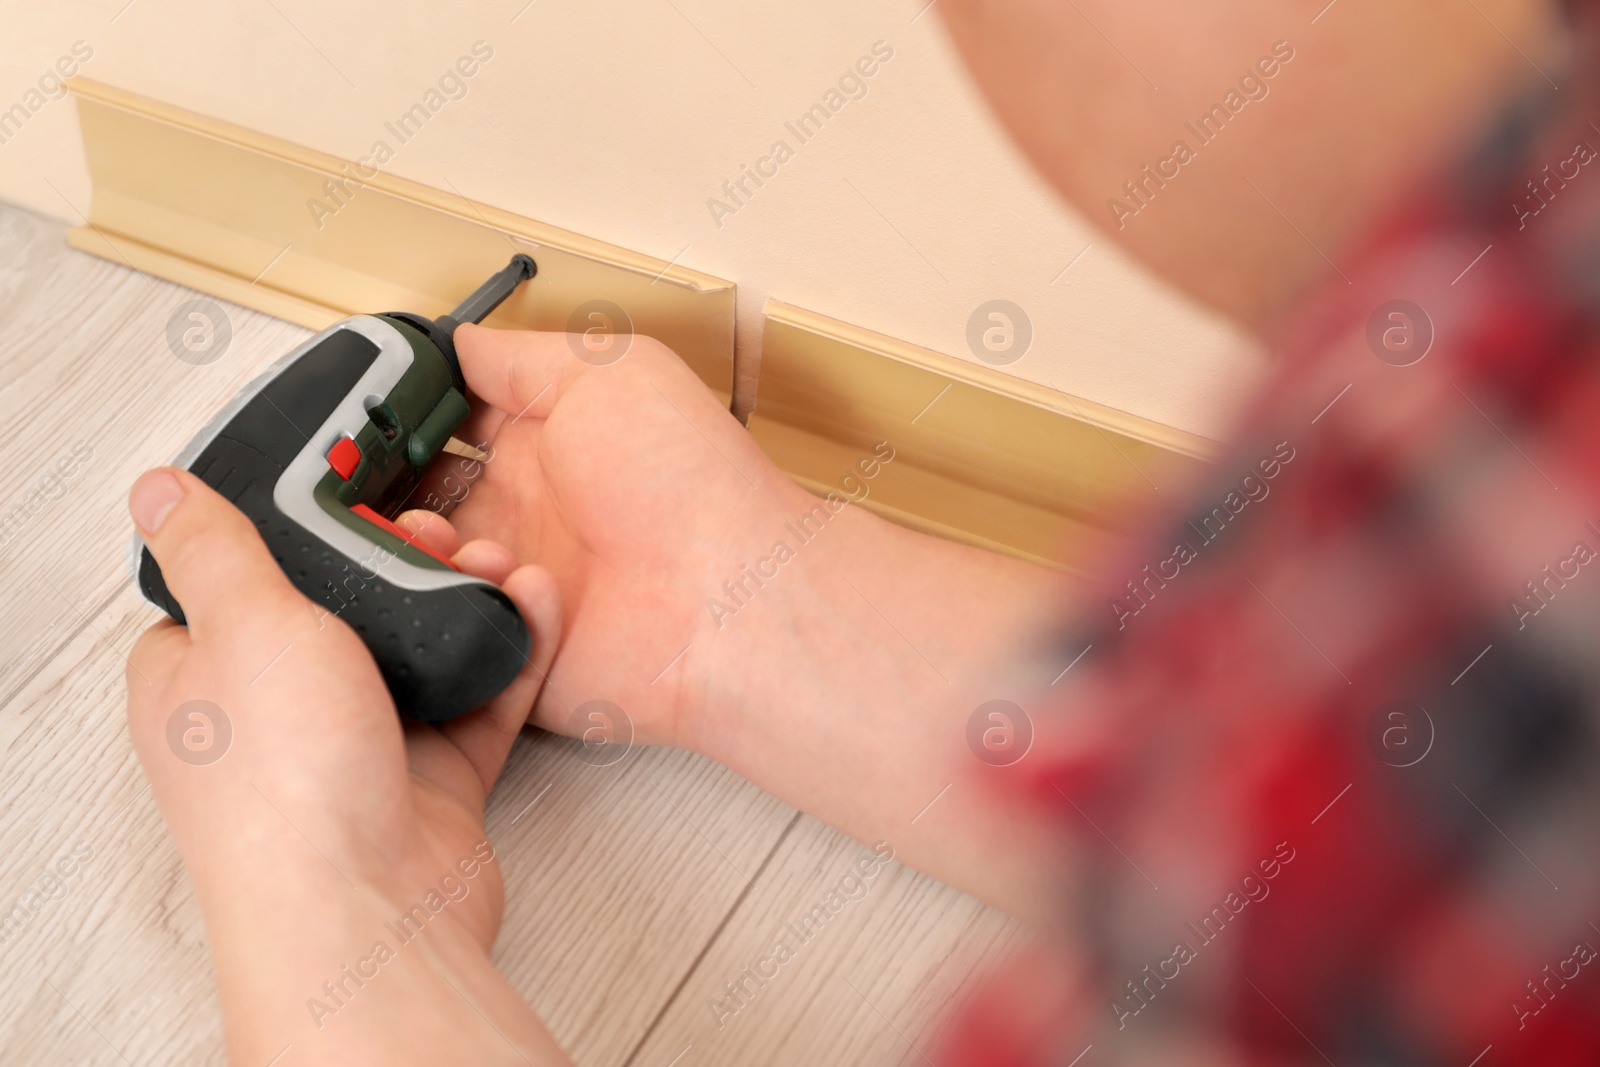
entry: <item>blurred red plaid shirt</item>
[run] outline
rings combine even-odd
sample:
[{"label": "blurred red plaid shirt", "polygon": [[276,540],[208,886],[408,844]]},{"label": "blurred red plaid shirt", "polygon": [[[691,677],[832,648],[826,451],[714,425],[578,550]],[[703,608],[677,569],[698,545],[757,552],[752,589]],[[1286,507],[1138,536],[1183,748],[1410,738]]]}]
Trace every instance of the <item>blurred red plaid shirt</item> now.
[{"label": "blurred red plaid shirt", "polygon": [[1060,816],[1075,874],[1063,894],[1070,964],[1025,963],[975,998],[946,1039],[945,1061],[960,1064],[1426,1064],[1478,1066],[1600,1064],[1600,365],[1600,97],[1587,35],[1559,91],[1541,82],[1499,122],[1473,158],[1440,175],[1359,250],[1337,253],[1338,271],[1273,346],[1278,366],[1214,483],[1151,528],[1054,651],[1062,664],[1090,649],[1033,711],[1039,740],[1009,776]]}]

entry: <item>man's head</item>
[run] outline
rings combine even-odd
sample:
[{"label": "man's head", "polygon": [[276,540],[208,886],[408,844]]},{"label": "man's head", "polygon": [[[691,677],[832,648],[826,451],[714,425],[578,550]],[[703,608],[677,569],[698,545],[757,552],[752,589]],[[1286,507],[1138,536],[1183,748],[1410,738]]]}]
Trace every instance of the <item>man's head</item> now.
[{"label": "man's head", "polygon": [[940,7],[961,53],[1004,124],[1041,172],[1072,204],[1131,253],[1202,301],[1260,330],[1296,292],[1333,269],[1343,246],[1483,122],[1497,99],[1519,85],[1546,83],[1534,68],[1559,69],[1559,14],[1555,0],[1335,0],[1157,0],[941,0]]}]

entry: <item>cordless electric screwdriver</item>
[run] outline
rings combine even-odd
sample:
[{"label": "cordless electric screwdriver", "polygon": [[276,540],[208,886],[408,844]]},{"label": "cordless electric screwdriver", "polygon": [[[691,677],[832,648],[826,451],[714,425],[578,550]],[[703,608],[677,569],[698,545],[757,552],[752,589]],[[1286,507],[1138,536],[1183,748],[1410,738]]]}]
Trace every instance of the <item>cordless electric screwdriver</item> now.
[{"label": "cordless electric screwdriver", "polygon": [[[532,645],[528,627],[509,597],[490,583],[468,576],[391,521],[468,413],[464,380],[451,335],[458,324],[479,322],[537,271],[533,258],[518,254],[448,315],[434,320],[407,312],[354,316],[338,322],[268,367],[195,436],[173,462],[205,481],[250,516],[277,562],[299,591],[351,625],[372,653],[402,715],[424,721],[445,721],[480,706],[507,686],[526,662]],[[181,624],[186,620],[146,545],[134,539],[136,579],[145,597]]]}]

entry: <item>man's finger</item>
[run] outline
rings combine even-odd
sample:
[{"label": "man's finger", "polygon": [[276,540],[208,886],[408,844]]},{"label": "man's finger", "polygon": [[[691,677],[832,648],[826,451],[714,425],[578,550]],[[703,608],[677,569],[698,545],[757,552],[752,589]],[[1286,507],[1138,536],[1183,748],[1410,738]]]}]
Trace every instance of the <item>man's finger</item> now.
[{"label": "man's finger", "polygon": [[564,388],[579,375],[595,368],[579,359],[573,349],[570,336],[564,333],[496,330],[465,323],[453,334],[466,383],[478,397],[515,419],[548,417]]},{"label": "man's finger", "polygon": [[169,680],[182,663],[190,648],[190,639],[187,631],[170,619],[163,618],[140,635],[128,655],[126,663],[126,678],[130,699],[130,708],[147,706],[164,691]]},{"label": "man's finger", "polygon": [[495,541],[487,539],[476,539],[466,543],[453,555],[452,560],[461,571],[502,586],[518,566],[519,562],[514,552],[509,548]]},{"label": "man's finger", "polygon": [[447,557],[453,556],[460,550],[462,543],[460,536],[448,519],[436,513],[422,509],[414,509],[403,512],[395,518],[395,523],[439,553]]},{"label": "man's finger", "polygon": [[485,793],[492,787],[520,730],[528,720],[533,703],[551,667],[560,637],[561,616],[559,590],[553,574],[541,566],[529,565],[515,570],[501,587],[513,599],[533,634],[533,645],[529,661],[512,684],[483,709],[439,726],[439,733],[463,753],[479,775]]},{"label": "man's finger", "polygon": [[[461,456],[441,454],[429,466],[404,503],[408,506],[448,515],[487,469],[487,463]],[[510,418],[497,408],[474,395],[472,413],[453,435],[459,440],[494,456],[500,427]]]},{"label": "man's finger", "polygon": [[142,474],[130,491],[129,506],[139,532],[160,567],[168,588],[182,608],[192,635],[204,641],[206,635],[252,612],[292,608],[297,594],[268,551],[251,520],[191,473],[170,468],[159,468]]}]

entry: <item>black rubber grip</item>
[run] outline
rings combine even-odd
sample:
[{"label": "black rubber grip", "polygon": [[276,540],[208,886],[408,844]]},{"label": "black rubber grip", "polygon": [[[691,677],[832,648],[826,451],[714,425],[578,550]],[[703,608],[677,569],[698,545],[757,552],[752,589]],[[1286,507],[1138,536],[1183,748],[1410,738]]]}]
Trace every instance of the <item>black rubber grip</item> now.
[{"label": "black rubber grip", "polygon": [[[424,591],[401,589],[286,517],[273,502],[273,490],[286,467],[376,357],[378,348],[360,334],[341,330],[295,362],[254,396],[190,465],[190,470],[249,516],[282,569],[299,591],[350,625],[366,642],[403,716],[423,721],[446,721],[481,706],[507,686],[527,661],[532,637],[512,601],[494,585],[469,579],[458,585]],[[158,566],[146,547],[139,558],[139,584],[145,596],[181,624],[186,615],[168,589]]]}]

